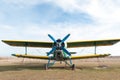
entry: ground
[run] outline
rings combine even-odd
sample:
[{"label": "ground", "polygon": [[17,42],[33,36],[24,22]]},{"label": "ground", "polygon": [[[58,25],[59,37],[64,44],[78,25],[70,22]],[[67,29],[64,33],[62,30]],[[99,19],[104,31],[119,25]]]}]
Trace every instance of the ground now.
[{"label": "ground", "polygon": [[106,57],[108,58],[103,58],[99,59],[95,58],[96,59],[91,59],[75,60],[72,62],[76,65],[76,69],[74,70],[70,70],[72,69],[68,67],[64,67],[65,65],[64,63],[60,64],[60,62],[58,62],[51,68],[47,70],[44,69],[44,65],[48,62],[43,60],[29,59],[24,59],[24,61],[23,62],[23,58],[0,58],[0,80],[120,80],[120,57]]}]

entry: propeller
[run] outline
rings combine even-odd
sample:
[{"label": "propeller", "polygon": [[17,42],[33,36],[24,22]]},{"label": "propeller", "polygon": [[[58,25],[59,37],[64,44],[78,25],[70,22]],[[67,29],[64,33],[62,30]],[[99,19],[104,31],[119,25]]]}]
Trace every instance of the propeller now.
[{"label": "propeller", "polygon": [[56,41],[49,33],[48,35],[55,43]]},{"label": "propeller", "polygon": [[69,34],[65,36],[62,40],[63,43],[70,35],[71,34]]},{"label": "propeller", "polygon": [[[48,52],[47,56],[48,56],[54,52],[57,48],[57,46],[55,46],[52,48],[53,49],[49,51],[51,52]],[[71,56],[70,52],[65,49],[64,46],[61,46],[61,48],[64,52],[70,56]],[[71,35],[69,34],[65,36],[61,41],[63,44],[64,42],[64,41]],[[52,39],[54,43],[57,43],[57,39],[56,41],[50,34],[47,35],[51,38],[49,39]]]},{"label": "propeller", "polygon": [[48,56],[53,53],[56,49],[56,47],[54,46],[51,51],[47,53],[47,57]]},{"label": "propeller", "polygon": [[[56,46],[54,46],[51,51],[47,53],[47,57],[48,56],[53,53],[56,49]],[[48,36],[49,36],[51,40],[53,40],[54,43],[56,43],[56,41],[49,33]]]},{"label": "propeller", "polygon": [[[70,52],[68,51],[63,47],[62,46],[62,50],[70,56],[71,56]],[[62,40],[63,44],[64,42],[64,41],[71,35],[69,34],[65,36]]]},{"label": "propeller", "polygon": [[62,46],[62,50],[66,53],[67,53],[67,55],[71,56],[70,52],[66,49],[63,47]]}]

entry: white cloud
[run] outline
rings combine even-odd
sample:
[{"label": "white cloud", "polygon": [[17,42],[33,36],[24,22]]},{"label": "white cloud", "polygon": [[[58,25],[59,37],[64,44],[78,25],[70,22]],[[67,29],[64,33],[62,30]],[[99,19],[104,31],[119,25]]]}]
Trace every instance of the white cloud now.
[{"label": "white cloud", "polygon": [[120,12],[120,6],[116,6],[116,3],[114,1],[110,0],[109,1],[103,0],[94,0],[96,1],[92,1],[90,5],[89,3],[89,6],[85,9],[87,13],[88,13],[93,16],[93,17],[98,19],[99,20],[101,21],[99,22],[106,23],[119,23],[120,19],[119,21],[120,17],[120,14],[119,16]]},{"label": "white cloud", "polygon": [[0,1],[4,3],[2,4],[4,4],[15,9],[15,8],[19,9],[17,8],[22,9],[28,8],[27,9],[37,5],[39,5],[43,3],[49,2],[51,0],[2,0]]},{"label": "white cloud", "polygon": [[68,0],[70,1],[66,0],[56,0],[58,1],[54,0],[52,1],[54,5],[55,3],[55,5],[60,7],[61,8],[66,12],[69,12],[67,11],[71,12],[75,11],[77,7],[76,2],[76,0]]},{"label": "white cloud", "polygon": [[25,6],[31,6],[35,5],[46,2],[49,2],[51,0],[1,0],[4,2],[8,4],[17,5],[25,5],[23,6],[27,5]]},{"label": "white cloud", "polygon": [[96,22],[111,24],[114,23],[118,23],[120,22],[119,18],[120,20],[120,1],[118,0],[114,1],[114,0],[105,1],[107,0],[83,0],[85,1],[81,0],[16,0],[18,1],[14,0],[3,0],[5,3],[13,5],[15,4],[17,6],[22,6],[24,8],[26,6],[30,6],[28,7],[32,6],[39,5],[43,3],[48,3],[49,1],[50,5],[52,2],[52,4],[57,6],[61,8],[62,10],[63,8],[63,11],[71,13],[77,13],[75,12],[85,13],[91,16],[92,16],[93,19],[97,21]]},{"label": "white cloud", "polygon": [[[119,38],[120,36],[120,34],[117,33],[120,33],[119,30],[119,26],[115,26],[115,27],[112,25],[92,25],[78,24],[80,23],[76,24],[67,24],[63,23],[65,24],[49,24],[41,25],[31,24],[23,26],[22,30],[18,32],[15,33],[17,33],[21,32],[20,33],[25,35],[23,36],[22,34],[21,37],[25,37],[26,35],[26,39],[28,35],[31,39],[40,39],[44,40],[45,38],[46,40],[49,39],[44,37],[46,36],[47,38],[47,34],[51,34],[52,35],[56,37],[54,38],[62,38],[69,33],[71,34],[70,38],[71,36],[70,41],[71,39],[74,40],[78,40],[82,39],[82,40],[86,39],[90,40],[88,39],[100,39],[115,38]],[[18,29],[16,28],[17,30],[15,31],[18,31]]]},{"label": "white cloud", "polygon": [[118,23],[120,22],[119,18],[120,20],[120,14],[119,16],[120,12],[120,1],[116,0],[117,1],[111,0],[107,1],[109,0],[83,0],[85,1],[81,0],[68,0],[70,1],[66,0],[54,0],[53,3],[54,3],[58,6],[62,8],[65,12],[73,12],[73,13],[77,12],[81,12],[86,13],[92,16],[93,18],[94,19],[101,23],[110,23],[110,24],[114,23]]}]

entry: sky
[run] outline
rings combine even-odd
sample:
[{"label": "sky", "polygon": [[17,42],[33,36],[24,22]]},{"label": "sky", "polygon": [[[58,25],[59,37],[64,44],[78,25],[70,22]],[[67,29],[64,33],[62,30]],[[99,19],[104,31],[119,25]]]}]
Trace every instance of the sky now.
[{"label": "sky", "polygon": [[[48,34],[51,34],[55,39],[60,38],[62,39],[65,36],[70,33],[71,34],[69,38],[65,41],[74,41],[87,40],[116,39],[120,39],[120,0],[0,0],[0,40],[24,40],[51,41],[49,37],[48,38]],[[13,47],[6,44],[0,41],[0,56],[11,56],[11,54],[18,53],[24,53],[24,48],[18,47]],[[97,47],[97,52],[100,53],[109,53],[112,55],[120,55],[120,42],[112,46],[102,47]],[[81,54],[85,55],[84,54],[94,53],[94,47],[86,48],[81,47],[83,48],[69,49],[67,50],[72,51],[77,51],[79,56]],[[49,51],[50,51],[50,49],[38,48],[29,48],[29,53],[31,54],[40,55],[44,54]]]}]

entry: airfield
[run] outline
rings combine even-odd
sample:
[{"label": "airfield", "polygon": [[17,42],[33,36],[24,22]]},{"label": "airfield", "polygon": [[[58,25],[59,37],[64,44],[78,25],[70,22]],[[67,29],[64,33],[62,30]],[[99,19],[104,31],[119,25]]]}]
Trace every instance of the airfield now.
[{"label": "airfield", "polygon": [[0,58],[0,80],[120,80],[120,57],[118,56],[114,57],[110,56],[111,57],[101,58],[87,59],[77,60],[73,60],[73,62],[76,66],[76,68],[75,70],[71,70],[67,65],[66,68],[64,63],[60,64],[60,62],[57,62],[54,66],[47,70],[44,69],[44,65],[48,62],[44,60],[32,59],[27,59],[11,57],[4,58]]}]

